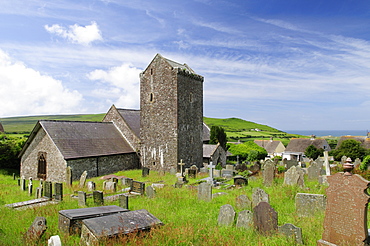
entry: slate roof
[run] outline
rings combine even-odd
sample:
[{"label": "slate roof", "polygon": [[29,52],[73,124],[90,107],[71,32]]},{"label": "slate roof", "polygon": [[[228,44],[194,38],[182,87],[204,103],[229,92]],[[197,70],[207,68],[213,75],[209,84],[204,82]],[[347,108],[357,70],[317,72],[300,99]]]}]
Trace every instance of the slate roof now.
[{"label": "slate roof", "polygon": [[94,122],[72,121],[60,121],[40,120],[36,125],[34,129],[21,152],[22,155],[40,128],[44,129],[46,133],[51,139],[59,150],[65,159],[74,159],[88,157],[106,156],[120,154],[133,153],[134,151],[120,133],[113,123],[109,122]]},{"label": "slate roof", "polygon": [[140,136],[140,110],[122,109],[117,109],[119,113],[133,132],[139,139]]},{"label": "slate roof", "polygon": [[316,148],[320,148],[329,151],[332,149],[330,147],[325,139],[319,139],[299,138],[292,138],[287,146],[285,150],[285,152],[305,152],[306,148],[311,145],[315,146]]},{"label": "slate roof", "polygon": [[278,146],[281,142],[282,141],[274,140],[254,140],[255,143],[259,146],[263,148],[268,152],[266,153],[274,153]]},{"label": "slate roof", "polygon": [[[213,153],[214,155],[214,153],[218,147],[220,145],[216,144],[218,145],[210,144],[203,144],[203,157],[206,158],[210,158]],[[232,154],[228,151],[226,151],[226,155],[228,156],[232,156]]]},{"label": "slate roof", "polygon": [[210,141],[210,129],[204,122],[203,125],[203,142]]},{"label": "slate roof", "polygon": [[366,136],[343,136],[339,138],[336,148],[337,149],[343,141],[350,139],[356,140],[357,141],[361,143],[361,146],[367,149],[370,149],[370,138],[369,138]]}]

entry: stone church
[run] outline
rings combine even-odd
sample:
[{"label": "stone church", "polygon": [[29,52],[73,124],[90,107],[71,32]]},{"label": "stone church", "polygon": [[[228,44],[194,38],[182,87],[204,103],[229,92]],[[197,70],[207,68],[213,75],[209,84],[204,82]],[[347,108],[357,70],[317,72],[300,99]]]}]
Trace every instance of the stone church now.
[{"label": "stone church", "polygon": [[203,122],[203,77],[197,74],[186,64],[181,64],[165,58],[158,53],[148,66],[140,75],[140,110],[118,109],[113,105],[106,114],[102,122],[53,121],[41,120],[37,123],[20,154],[21,162],[21,176],[27,178],[42,179],[55,182],[65,182],[67,165],[72,169],[73,179],[77,179],[86,169],[90,178],[116,172],[120,170],[135,169],[145,166],[153,170],[169,171],[171,167],[176,168],[178,163],[182,160],[187,168],[194,164],[200,168],[203,164],[203,144],[209,141],[209,129]]}]

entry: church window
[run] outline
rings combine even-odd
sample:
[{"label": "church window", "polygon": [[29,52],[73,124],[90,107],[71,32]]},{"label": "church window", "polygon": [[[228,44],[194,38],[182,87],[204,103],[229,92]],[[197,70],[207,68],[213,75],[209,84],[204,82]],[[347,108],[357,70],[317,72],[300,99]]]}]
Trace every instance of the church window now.
[{"label": "church window", "polygon": [[46,153],[44,152],[40,152],[38,156],[38,164],[37,177],[41,179],[46,179],[46,164],[47,166],[46,157]]}]

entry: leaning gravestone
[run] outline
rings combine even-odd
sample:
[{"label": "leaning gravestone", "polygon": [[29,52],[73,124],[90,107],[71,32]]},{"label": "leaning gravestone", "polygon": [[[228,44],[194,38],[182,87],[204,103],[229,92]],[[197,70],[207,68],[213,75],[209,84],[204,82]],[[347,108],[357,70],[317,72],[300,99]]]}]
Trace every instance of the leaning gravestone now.
[{"label": "leaning gravestone", "polygon": [[279,226],[278,229],[279,233],[283,234],[288,237],[293,237],[298,244],[303,244],[302,237],[302,229],[293,225],[293,224],[288,223],[281,226]]},{"label": "leaning gravestone", "polygon": [[263,173],[263,185],[268,187],[273,185],[275,174],[275,163],[271,160],[267,160],[264,164],[264,169],[262,175]]},{"label": "leaning gravestone", "polygon": [[87,171],[84,171],[80,177],[79,187],[82,188],[84,188],[86,182],[87,176]]},{"label": "leaning gravestone", "polygon": [[27,231],[24,237],[24,238],[28,245],[29,244],[33,244],[39,239],[40,239],[43,234],[47,228],[46,222],[46,218],[44,217],[36,217],[32,224]]},{"label": "leaning gravestone", "polygon": [[308,179],[313,180],[318,180],[320,173],[321,168],[320,165],[316,162],[312,162],[310,166],[307,169],[308,175]]},{"label": "leaning gravestone", "polygon": [[145,191],[148,198],[154,198],[155,196],[155,191],[153,187],[151,186],[147,186]]},{"label": "leaning gravestone", "polygon": [[327,199],[327,203],[324,221],[324,232],[321,239],[317,242],[319,246],[328,245],[365,245],[365,241],[369,240],[367,221],[367,213],[369,198],[367,191],[370,185],[369,181],[356,174],[352,174],[353,165],[348,161],[343,166],[345,172],[338,173],[327,177],[329,186],[326,190]]},{"label": "leaning gravestone", "polygon": [[284,175],[284,184],[287,185],[297,185],[301,187],[305,186],[304,185],[304,173],[301,167],[292,166]]},{"label": "leaning gravestone", "polygon": [[221,226],[232,226],[234,222],[235,216],[235,212],[232,206],[228,204],[221,206],[218,217],[218,225]]},{"label": "leaning gravestone", "polygon": [[257,188],[253,188],[252,192],[252,207],[253,207],[257,206],[261,201],[269,203],[269,196],[263,189]]},{"label": "leaning gravestone", "polygon": [[297,193],[295,198],[296,206],[296,211],[299,217],[306,217],[313,216],[318,212],[323,212],[325,211],[326,203],[326,199],[325,195],[317,194]]},{"label": "leaning gravestone", "polygon": [[267,235],[276,232],[278,228],[278,215],[276,211],[269,205],[269,203],[262,201],[255,207],[254,208],[254,214],[253,216],[254,224],[257,230],[261,233]]},{"label": "leaning gravestone", "polygon": [[199,200],[210,201],[212,200],[212,185],[208,183],[202,182],[204,183],[199,184],[198,189],[198,198]]},{"label": "leaning gravestone", "polygon": [[248,229],[253,227],[253,213],[251,211],[247,210],[240,211],[237,218],[236,227],[241,228]]},{"label": "leaning gravestone", "polygon": [[249,209],[253,208],[252,207],[252,201],[245,195],[241,195],[236,198],[236,208],[240,210]]}]

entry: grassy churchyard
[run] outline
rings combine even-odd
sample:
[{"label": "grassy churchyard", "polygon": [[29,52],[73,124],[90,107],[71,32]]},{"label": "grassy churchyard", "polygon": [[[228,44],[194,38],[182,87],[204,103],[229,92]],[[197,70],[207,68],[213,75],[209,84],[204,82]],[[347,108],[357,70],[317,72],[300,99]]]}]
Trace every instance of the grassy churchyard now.
[{"label": "grassy churchyard", "polygon": [[[295,203],[295,197],[297,193],[325,194],[326,186],[322,186],[316,181],[305,180],[305,187],[301,188],[297,186],[286,186],[282,184],[284,178],[282,174],[275,178],[274,183],[271,187],[264,187],[261,175],[250,179],[248,185],[240,188],[213,188],[212,194],[223,192],[227,194],[215,197],[209,202],[198,200],[197,187],[199,178],[206,178],[208,174],[198,175],[197,179],[188,179],[189,183],[181,188],[174,188],[177,177],[168,173],[161,176],[158,172],[150,171],[149,176],[143,178],[141,170],[116,172],[116,176],[125,176],[149,185],[156,183],[165,184],[164,188],[157,188],[155,198],[149,198],[144,195],[129,198],[129,210],[146,209],[165,224],[146,233],[134,234],[120,237],[114,241],[101,243],[104,245],[251,245],[296,245],[295,240],[280,234],[262,235],[253,229],[237,228],[234,223],[232,227],[221,227],[217,224],[220,207],[226,204],[232,205],[236,213],[236,218],[241,210],[236,207],[236,198],[240,195],[246,195],[252,200],[252,189],[259,187],[269,194],[270,204],[278,214],[278,226],[289,223],[302,228],[302,236],[304,245],[316,245],[316,241],[322,238],[324,213],[319,213],[312,217],[299,217],[296,212]],[[37,216],[45,217],[47,221],[47,229],[39,241],[34,245],[46,245],[49,238],[54,235],[59,235],[63,245],[78,245],[80,238],[76,236],[67,236],[58,230],[58,211],[62,210],[79,208],[77,199],[70,196],[80,190],[87,192],[86,188],[80,189],[78,181],[73,182],[71,189],[63,183],[63,201],[58,203],[24,210],[16,210],[3,206],[6,204],[34,199],[35,195],[30,196],[27,191],[22,191],[11,175],[0,174],[0,201],[1,205],[0,236],[0,245],[24,245],[22,240],[23,236]],[[103,180],[99,178],[88,178],[88,181],[95,181],[97,190],[102,190]],[[92,198],[87,198],[87,207],[94,207]],[[104,205],[119,205],[118,200],[104,203]],[[127,188],[119,183],[117,191]],[[39,187],[39,181],[33,181],[34,187]],[[116,194],[104,192],[104,196]],[[232,179],[227,183],[232,184]]]}]

